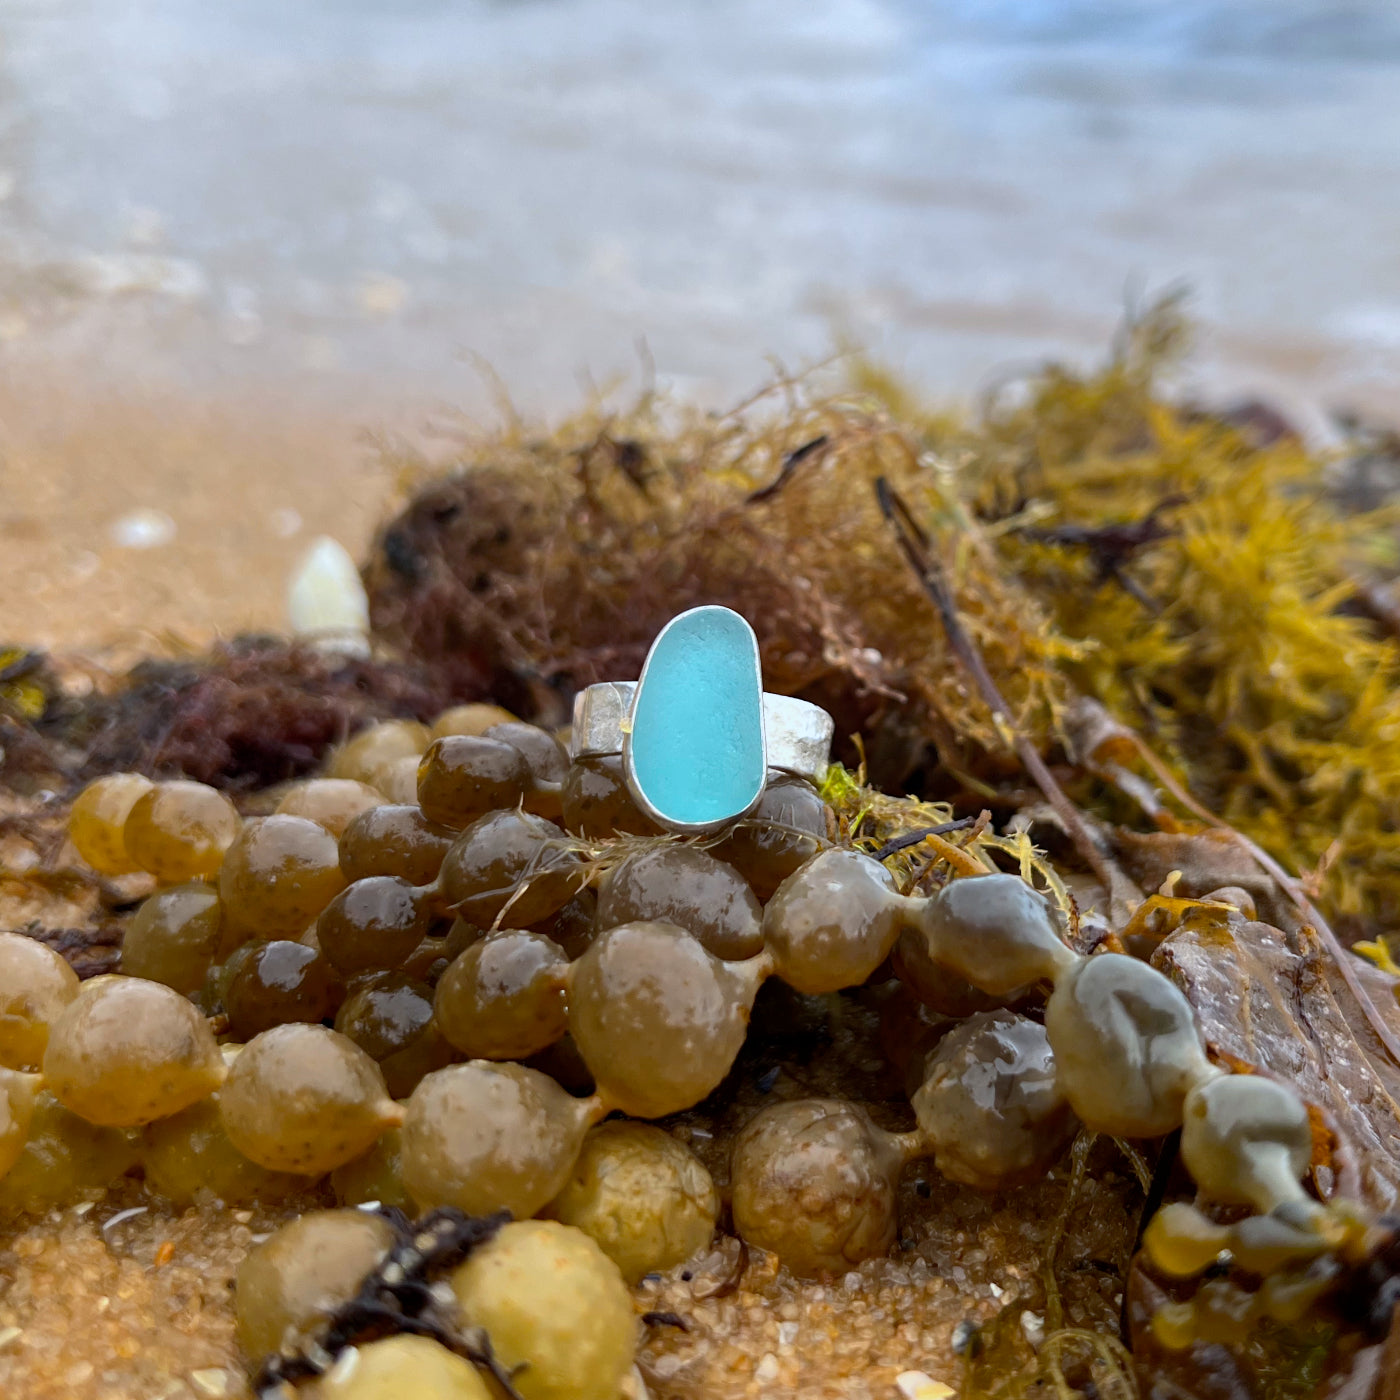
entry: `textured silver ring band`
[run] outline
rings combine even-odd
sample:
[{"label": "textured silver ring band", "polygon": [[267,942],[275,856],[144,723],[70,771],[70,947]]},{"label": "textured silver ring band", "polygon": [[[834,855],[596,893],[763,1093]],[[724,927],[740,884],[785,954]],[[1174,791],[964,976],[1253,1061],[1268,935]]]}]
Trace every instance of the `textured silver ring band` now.
[{"label": "textured silver ring band", "polygon": [[[821,707],[794,697],[765,692],[762,697],[767,766],[817,782],[829,766],[834,719]],[[594,683],[575,696],[571,745],[572,757],[621,753],[637,687],[636,681]]]}]

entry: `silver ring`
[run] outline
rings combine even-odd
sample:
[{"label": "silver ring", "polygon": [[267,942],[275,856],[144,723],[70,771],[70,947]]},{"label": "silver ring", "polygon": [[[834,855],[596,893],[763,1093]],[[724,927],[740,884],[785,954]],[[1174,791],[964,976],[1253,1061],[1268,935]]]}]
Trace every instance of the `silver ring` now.
[{"label": "silver ring", "polygon": [[[833,718],[819,706],[795,697],[764,691],[762,701],[766,741],[767,766],[817,783],[829,768],[834,726]],[[573,758],[620,754],[637,686],[634,680],[596,683],[577,693],[574,700],[571,751]]]},{"label": "silver ring", "polygon": [[[835,725],[830,715],[819,706],[793,697],[763,692],[756,707],[752,698],[759,684],[757,643],[746,621],[728,609],[713,606],[693,609],[671,620],[654,641],[639,681],[605,682],[589,686],[575,696],[571,748],[572,757],[622,754],[629,789],[638,807],[661,826],[687,835],[714,831],[750,813],[761,800],[770,770],[793,774],[815,783],[826,773]],[[694,669],[696,649],[703,664],[705,627],[729,635],[716,653],[715,667],[739,668],[742,684],[736,692],[750,697],[734,707],[748,716],[730,716],[721,727],[747,727],[747,734],[739,736],[739,750],[756,761],[752,772],[738,778],[742,792],[718,794],[703,815],[696,811],[663,810],[661,798],[654,802],[638,772],[633,743],[639,703],[650,676],[670,663],[666,645],[667,637],[688,627],[700,634],[700,640],[673,642]],[[677,754],[671,768],[671,777],[693,775],[695,786],[702,789],[713,766],[710,752]],[[684,749],[689,737],[682,731],[674,741]]]}]

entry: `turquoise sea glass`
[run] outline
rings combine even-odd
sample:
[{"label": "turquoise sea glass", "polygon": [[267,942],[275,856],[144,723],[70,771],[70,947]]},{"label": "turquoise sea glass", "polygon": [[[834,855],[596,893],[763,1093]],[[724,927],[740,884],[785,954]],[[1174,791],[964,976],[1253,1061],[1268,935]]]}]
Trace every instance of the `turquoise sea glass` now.
[{"label": "turquoise sea glass", "polygon": [[746,620],[726,607],[704,606],[676,616],[658,636],[648,656],[632,707],[631,732],[625,746],[628,773],[635,795],[664,823],[683,830],[717,826],[747,813],[762,793],[766,774],[760,665],[755,635]]}]

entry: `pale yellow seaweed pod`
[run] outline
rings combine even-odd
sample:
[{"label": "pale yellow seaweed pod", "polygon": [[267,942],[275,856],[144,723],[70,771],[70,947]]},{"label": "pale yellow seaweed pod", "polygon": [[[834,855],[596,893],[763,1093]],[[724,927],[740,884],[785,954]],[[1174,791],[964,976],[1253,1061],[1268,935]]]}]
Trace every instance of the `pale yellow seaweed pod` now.
[{"label": "pale yellow seaweed pod", "polygon": [[615,1264],[581,1231],[554,1221],[530,1220],[507,1223],[493,1239],[475,1250],[449,1277],[464,1325],[484,1327],[497,1358],[507,1370],[524,1400],[615,1400],[636,1356],[637,1322],[630,1294]]}]

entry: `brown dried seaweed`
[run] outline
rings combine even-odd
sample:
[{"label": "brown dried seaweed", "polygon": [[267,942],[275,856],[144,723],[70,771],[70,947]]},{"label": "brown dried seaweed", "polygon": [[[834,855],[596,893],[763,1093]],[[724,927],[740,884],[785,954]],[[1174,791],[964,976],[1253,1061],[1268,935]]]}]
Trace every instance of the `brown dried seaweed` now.
[{"label": "brown dried seaweed", "polygon": [[52,928],[34,924],[18,930],[44,943],[65,958],[82,979],[117,971],[120,959],[120,950],[125,922],[106,921],[94,926]]},{"label": "brown dried seaweed", "polygon": [[[945,481],[926,467],[910,435],[861,395],[815,399],[801,385],[781,382],[785,412],[775,412],[764,394],[722,418],[686,413],[648,397],[626,414],[586,413],[551,436],[526,437],[517,427],[492,440],[467,442],[458,468],[429,482],[380,534],[366,576],[375,626],[385,637],[447,676],[449,685],[482,684],[524,714],[560,715],[574,690],[593,681],[636,675],[656,630],[678,610],[702,602],[726,603],[744,613],[757,629],[768,688],[816,700],[834,713],[839,740],[863,732],[871,770],[882,783],[896,787],[935,753],[952,770],[1006,771],[1006,758],[996,726],[957,668],[920,585],[893,562],[873,485],[884,476],[919,510],[951,521]],[[1043,744],[1049,736],[1057,649],[1037,610],[982,557],[949,559],[960,615],[986,652],[1017,722]],[[644,490],[617,459],[620,441],[645,465]]]},{"label": "brown dried seaweed", "polygon": [[245,638],[186,660],[149,660],[79,699],[56,692],[44,712],[29,719],[0,713],[1,782],[27,792],[41,779],[59,788],[113,770],[134,770],[160,776],[182,775],[231,790],[252,790],[313,772],[331,746],[372,721],[396,717],[428,719],[455,701],[482,698],[479,690],[448,691],[440,677],[411,662],[388,659],[350,659],[272,638]]}]

